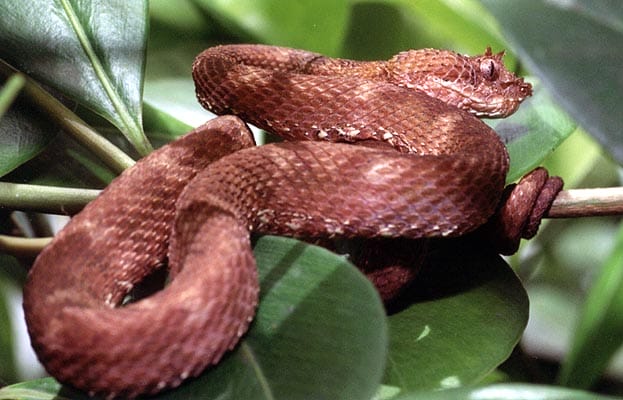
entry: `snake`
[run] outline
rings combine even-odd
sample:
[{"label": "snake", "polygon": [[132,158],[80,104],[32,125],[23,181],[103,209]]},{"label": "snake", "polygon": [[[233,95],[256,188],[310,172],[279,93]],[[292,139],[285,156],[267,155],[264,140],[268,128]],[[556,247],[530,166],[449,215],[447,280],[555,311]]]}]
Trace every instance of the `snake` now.
[{"label": "snake", "polygon": [[[531,93],[531,85],[504,68],[501,52],[469,56],[446,50],[426,49],[404,51],[385,61],[360,61],[332,58],[308,51],[273,46],[240,44],[211,47],[198,55],[191,69],[199,102],[218,117],[148,155],[120,175],[62,229],[36,259],[24,287],[24,311],[32,345],[44,367],[55,379],[96,396],[131,398],[173,388],[215,364],[241,340],[253,318],[258,301],[258,277],[250,239],[251,233],[284,235],[296,237],[430,238],[459,237],[480,228],[494,214],[503,195],[509,159],[504,143],[479,117],[506,117]],[[164,264],[168,268],[169,282],[164,289],[127,305],[123,299],[140,281]],[[256,146],[248,123],[283,137],[282,142]]]}]

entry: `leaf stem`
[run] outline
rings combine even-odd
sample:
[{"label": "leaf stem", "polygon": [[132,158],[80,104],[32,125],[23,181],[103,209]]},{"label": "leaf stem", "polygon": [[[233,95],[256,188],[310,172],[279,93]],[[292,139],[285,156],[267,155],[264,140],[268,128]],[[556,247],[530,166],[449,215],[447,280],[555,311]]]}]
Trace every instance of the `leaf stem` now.
[{"label": "leaf stem", "polygon": [[[134,165],[135,161],[125,153],[109,141],[96,132],[86,123],[54,97],[29,78],[27,76],[23,91],[34,104],[45,112],[47,116],[80,143],[95,154],[98,158],[115,172],[120,173],[124,170]],[[0,73],[6,76],[10,76],[18,72],[18,71],[0,59]]]},{"label": "leaf stem", "polygon": [[74,214],[81,210],[85,205],[96,197],[100,192],[99,190],[70,188],[0,182],[0,206],[15,210],[45,212],[60,214]]},{"label": "leaf stem", "polygon": [[561,191],[554,201],[551,208],[546,217],[551,218],[571,218],[595,216],[604,216],[623,215],[623,187],[613,187],[611,188],[602,188],[578,189]]},{"label": "leaf stem", "polygon": [[37,256],[47,244],[51,243],[52,237],[34,238],[27,238],[4,235],[0,235],[0,253],[10,254],[17,257],[24,257],[33,258]]}]

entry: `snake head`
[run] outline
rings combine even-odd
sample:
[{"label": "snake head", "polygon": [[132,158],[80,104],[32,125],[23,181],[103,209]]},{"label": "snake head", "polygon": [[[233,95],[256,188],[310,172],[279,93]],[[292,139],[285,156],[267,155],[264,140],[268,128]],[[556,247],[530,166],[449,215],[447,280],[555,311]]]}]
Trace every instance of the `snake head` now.
[{"label": "snake head", "polygon": [[428,49],[407,51],[400,53],[388,61],[387,68],[391,80],[397,85],[418,90],[445,102],[450,105],[463,109],[479,117],[500,118],[513,114],[523,100],[532,94],[532,86],[505,68],[502,59],[505,51],[494,54],[488,46],[483,56],[467,56],[444,50]]}]

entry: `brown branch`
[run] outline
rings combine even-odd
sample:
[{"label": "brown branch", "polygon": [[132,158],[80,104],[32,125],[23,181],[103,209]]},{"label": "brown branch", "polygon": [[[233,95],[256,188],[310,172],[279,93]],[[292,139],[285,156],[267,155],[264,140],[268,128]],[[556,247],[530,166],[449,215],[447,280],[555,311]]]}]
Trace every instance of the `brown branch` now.
[{"label": "brown branch", "polygon": [[604,216],[623,215],[623,187],[615,187],[611,188],[578,189],[561,191],[554,201],[546,217],[551,218],[570,218],[596,216]]},{"label": "brown branch", "polygon": [[19,258],[27,258],[34,259],[43,248],[51,241],[52,237],[38,238],[26,238],[3,235],[0,235],[0,252],[12,255]]}]

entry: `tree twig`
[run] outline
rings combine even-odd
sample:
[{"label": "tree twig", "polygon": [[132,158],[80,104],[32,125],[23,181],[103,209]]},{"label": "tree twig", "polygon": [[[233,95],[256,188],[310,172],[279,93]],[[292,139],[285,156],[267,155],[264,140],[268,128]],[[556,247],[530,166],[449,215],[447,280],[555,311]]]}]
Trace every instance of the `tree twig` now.
[{"label": "tree twig", "polygon": [[35,258],[41,251],[52,239],[51,237],[35,238],[27,238],[4,235],[0,235],[0,253],[5,253],[10,254],[19,258]]},{"label": "tree twig", "polygon": [[548,218],[573,218],[582,217],[623,215],[623,187],[614,187],[612,188],[601,188],[581,189],[565,190],[560,192],[554,201],[550,210],[546,216]]},{"label": "tree twig", "polygon": [[[615,187],[613,188],[600,188],[565,190],[560,192],[554,201],[546,218],[570,218],[623,215],[623,187]],[[21,185],[0,183],[0,195],[6,189],[12,187],[20,192],[34,190],[42,203],[38,205],[36,199],[26,205],[22,202],[16,205],[16,209],[34,209],[41,211],[68,213],[72,214],[80,210],[86,203],[94,198],[100,192],[96,190],[91,190],[60,188],[49,188],[50,192],[44,187],[29,185]],[[0,235],[0,252],[5,252],[9,254],[34,256],[48,244],[51,238],[23,238]],[[72,204],[65,204],[51,207],[45,206],[46,210],[39,208],[47,203],[42,199],[47,199],[49,204],[50,196],[60,196],[64,199],[74,198]],[[6,199],[0,199],[6,207]],[[60,189],[58,193],[54,193],[55,189]]]},{"label": "tree twig", "polygon": [[35,185],[0,182],[0,206],[14,210],[45,212],[60,214],[74,214],[81,210],[85,205],[96,197],[100,192],[99,190],[89,189],[82,189]]}]

